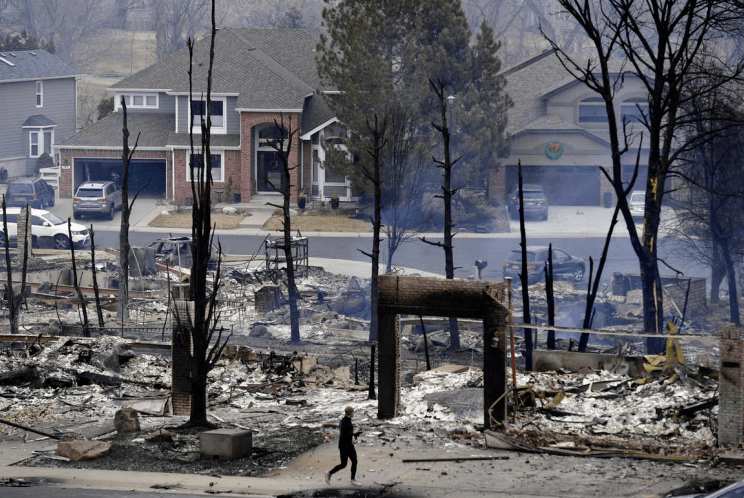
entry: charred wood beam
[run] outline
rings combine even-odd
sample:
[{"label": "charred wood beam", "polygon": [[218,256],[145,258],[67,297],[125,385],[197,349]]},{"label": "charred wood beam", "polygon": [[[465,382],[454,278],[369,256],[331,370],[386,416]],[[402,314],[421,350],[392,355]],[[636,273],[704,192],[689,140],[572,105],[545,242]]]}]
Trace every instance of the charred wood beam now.
[{"label": "charred wood beam", "polygon": [[0,419],[0,423],[14,427],[31,432],[47,437],[59,440],[64,435],[58,434],[52,434],[48,433],[19,424],[12,422],[6,420]]}]

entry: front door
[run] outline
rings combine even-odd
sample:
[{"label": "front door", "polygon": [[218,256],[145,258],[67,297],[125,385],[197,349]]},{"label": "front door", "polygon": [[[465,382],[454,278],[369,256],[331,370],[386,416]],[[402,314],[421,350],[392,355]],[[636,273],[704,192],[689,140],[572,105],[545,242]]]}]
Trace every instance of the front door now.
[{"label": "front door", "polygon": [[259,150],[257,157],[257,190],[260,192],[283,192],[284,185],[283,165],[278,152],[274,150],[270,151],[263,151]]}]

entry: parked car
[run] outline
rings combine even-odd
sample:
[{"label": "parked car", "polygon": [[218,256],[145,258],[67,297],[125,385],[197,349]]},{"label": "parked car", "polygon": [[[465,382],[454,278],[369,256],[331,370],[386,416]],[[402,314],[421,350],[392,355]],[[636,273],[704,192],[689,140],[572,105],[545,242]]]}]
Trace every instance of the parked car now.
[{"label": "parked car", "polygon": [[633,191],[630,196],[628,202],[631,214],[635,221],[639,221],[643,219],[645,215],[645,191]]},{"label": "parked car", "polygon": [[84,182],[78,188],[73,199],[73,217],[78,220],[84,215],[94,214],[95,215],[104,215],[111,221],[114,217],[114,212],[122,208],[122,193],[117,184],[110,181],[103,181],[101,182]]},{"label": "parked car", "polygon": [[5,194],[6,206],[13,207],[23,207],[28,205],[34,208],[40,209],[44,207],[54,206],[55,202],[55,193],[53,188],[47,184],[45,180],[37,178],[25,177],[13,180],[9,185]]},{"label": "parked car", "polygon": [[[523,190],[524,208],[525,219],[532,216],[538,219],[547,220],[549,212],[549,205],[547,197],[542,186],[537,184],[524,184],[522,190]],[[517,186],[510,195],[508,201],[508,211],[512,218],[519,218],[519,190]]]},{"label": "parked car", "polygon": [[[553,247],[552,251],[553,271],[554,279],[564,279],[579,282],[583,280],[585,269],[585,261],[581,258],[572,256],[560,249]],[[528,283],[531,285],[544,279],[544,269],[549,253],[549,246],[536,246],[527,248],[527,265]],[[512,251],[503,264],[503,277],[513,277],[518,284],[522,265],[521,249]]]},{"label": "parked car", "polygon": [[[47,210],[31,209],[30,217],[33,247],[50,247],[56,249],[70,249],[70,240],[68,234],[68,222]],[[5,215],[7,222],[8,237],[10,243],[15,243],[17,238],[17,224],[21,209],[17,207],[6,208]],[[71,223],[72,240],[76,247],[84,248],[90,246],[90,238],[89,231],[82,225],[75,223]],[[6,235],[3,226],[3,215],[0,210],[0,247],[4,247]]]},{"label": "parked car", "polygon": [[[190,267],[192,262],[193,246],[192,238],[187,236],[177,236],[160,238],[148,246],[154,249],[156,262],[165,263],[172,267],[175,266],[186,268]],[[208,265],[208,269],[213,270],[217,268],[218,249],[213,245],[211,248],[210,259]]]}]

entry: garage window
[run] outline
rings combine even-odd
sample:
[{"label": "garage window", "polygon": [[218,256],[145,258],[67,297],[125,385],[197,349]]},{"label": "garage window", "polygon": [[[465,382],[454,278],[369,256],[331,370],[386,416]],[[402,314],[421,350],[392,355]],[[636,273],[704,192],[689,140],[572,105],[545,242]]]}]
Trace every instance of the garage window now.
[{"label": "garage window", "polygon": [[[212,180],[215,182],[224,182],[224,159],[222,153],[210,154],[209,168],[211,168]],[[191,154],[190,157],[189,166],[187,169],[187,176],[186,180],[190,181],[197,178],[197,172],[202,161],[202,154]],[[207,179],[205,173],[203,179]]]}]

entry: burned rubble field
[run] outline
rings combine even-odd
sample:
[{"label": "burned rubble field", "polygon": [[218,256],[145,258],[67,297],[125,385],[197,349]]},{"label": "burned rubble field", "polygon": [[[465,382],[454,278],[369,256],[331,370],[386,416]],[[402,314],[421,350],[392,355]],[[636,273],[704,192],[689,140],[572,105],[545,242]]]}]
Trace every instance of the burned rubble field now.
[{"label": "burned rubble field", "polygon": [[[107,334],[89,338],[66,336],[41,345],[7,344],[0,353],[0,372],[24,372],[33,368],[31,378],[4,378],[0,384],[0,419],[71,438],[83,436],[113,443],[110,455],[84,463],[56,460],[53,449],[23,461],[21,465],[256,476],[268,476],[300,454],[336,437],[338,417],[348,403],[357,407],[358,422],[373,442],[422,443],[436,449],[452,444],[483,449],[482,386],[482,331],[478,323],[461,323],[461,351],[447,351],[446,319],[426,326],[433,369],[426,373],[422,336],[413,318],[403,327],[401,413],[393,422],[376,419],[377,402],[366,398],[371,349],[365,338],[369,320],[368,282],[313,269],[299,281],[302,343],[290,345],[287,306],[265,313],[256,313],[252,297],[261,284],[225,280],[221,302],[222,323],[231,347],[210,374],[208,419],[218,428],[250,428],[253,432],[253,455],[229,462],[199,459],[199,429],[181,427],[187,417],[169,417],[170,360],[168,353],[129,347],[136,342],[169,342],[167,306],[163,298],[138,302],[135,323],[149,326],[127,328],[125,336]],[[653,459],[661,459],[662,465],[689,464],[674,470],[702,490],[705,477],[724,479],[715,442],[717,407],[717,381],[709,364],[717,364],[717,347],[684,342],[687,365],[662,365],[644,379],[605,370],[574,372],[561,368],[551,372],[516,372],[520,408],[515,413],[513,395],[509,402],[509,420],[504,432],[528,452],[567,454],[566,458],[612,452],[623,458],[594,460],[609,475],[628,471],[622,459],[633,453],[646,461],[633,465],[634,472],[660,472]],[[80,317],[75,309],[57,310],[29,298],[29,314],[22,319],[25,334],[60,335]],[[112,431],[115,411],[129,405],[140,413],[141,431],[119,435]],[[613,344],[592,345],[592,351],[619,355],[639,354],[638,346],[619,341]],[[41,439],[30,432],[0,424],[0,439]],[[711,316],[687,325],[695,332],[713,331],[722,317]],[[559,288],[558,298],[570,301],[582,293],[568,284]],[[148,442],[147,436],[160,428],[169,430],[172,441]],[[524,365],[522,334],[516,333],[516,364]],[[108,430],[89,431],[100,421],[111,426]],[[569,349],[570,338],[558,340],[558,349]]]}]

